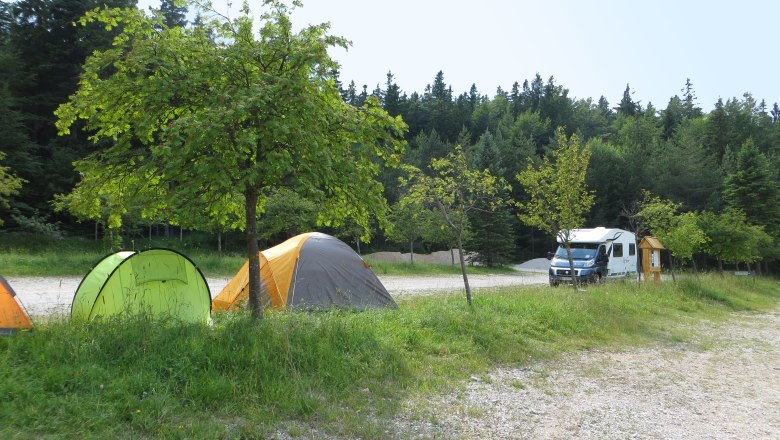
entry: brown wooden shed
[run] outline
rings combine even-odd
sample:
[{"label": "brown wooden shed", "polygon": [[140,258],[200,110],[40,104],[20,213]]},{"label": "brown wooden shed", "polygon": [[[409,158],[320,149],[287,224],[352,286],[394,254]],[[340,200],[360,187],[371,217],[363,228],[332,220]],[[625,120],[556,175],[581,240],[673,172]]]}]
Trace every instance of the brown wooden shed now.
[{"label": "brown wooden shed", "polygon": [[665,248],[657,238],[648,236],[641,239],[639,247],[642,251],[642,270],[645,281],[649,281],[651,272],[652,273],[655,284],[660,283],[661,265],[661,260],[660,251]]}]

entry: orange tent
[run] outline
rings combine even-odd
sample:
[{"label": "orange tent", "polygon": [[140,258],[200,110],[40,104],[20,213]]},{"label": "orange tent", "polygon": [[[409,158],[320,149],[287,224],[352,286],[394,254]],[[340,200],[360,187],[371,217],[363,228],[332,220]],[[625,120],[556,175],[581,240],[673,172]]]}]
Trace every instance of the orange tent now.
[{"label": "orange tent", "polygon": [[[260,269],[262,304],[263,308],[282,309],[288,308],[307,309],[326,309],[334,307],[352,308],[361,310],[376,307],[398,307],[373,272],[357,253],[337,238],[321,233],[306,233],[294,237],[277,246],[260,252]],[[212,301],[212,310],[228,310],[244,304],[248,297],[248,259],[235,276]]]},{"label": "orange tent", "polygon": [[0,334],[9,334],[22,329],[32,329],[32,324],[29,318],[21,304],[18,300],[14,291],[3,277],[0,275]]}]

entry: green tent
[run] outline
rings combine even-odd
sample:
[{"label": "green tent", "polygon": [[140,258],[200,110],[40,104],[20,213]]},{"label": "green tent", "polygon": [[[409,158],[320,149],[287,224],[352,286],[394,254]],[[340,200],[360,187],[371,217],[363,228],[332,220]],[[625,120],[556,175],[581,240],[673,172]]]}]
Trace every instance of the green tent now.
[{"label": "green tent", "polygon": [[187,322],[208,322],[210,318],[211,300],[209,288],[203,275],[193,262],[183,255],[171,250],[163,249],[150,249],[142,251],[124,251],[111,254],[104,258],[84,277],[75,294],[71,309],[71,318],[78,320],[91,320],[102,317],[126,314],[148,314],[154,317],[171,317]]}]

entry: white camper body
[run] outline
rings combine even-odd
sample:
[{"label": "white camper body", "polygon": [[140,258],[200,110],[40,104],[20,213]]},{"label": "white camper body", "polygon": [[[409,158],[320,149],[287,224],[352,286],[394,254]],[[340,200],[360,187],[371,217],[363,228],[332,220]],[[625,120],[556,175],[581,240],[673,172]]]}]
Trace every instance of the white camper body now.
[{"label": "white camper body", "polygon": [[[574,259],[575,275],[578,281],[586,282],[590,281],[594,282],[621,277],[633,276],[637,275],[637,262],[638,254],[635,234],[621,229],[599,227],[591,229],[579,229],[571,230],[571,246]],[[559,247],[552,259],[549,272],[551,285],[556,285],[562,282],[571,282],[570,268],[567,253],[560,237],[558,239]]]}]

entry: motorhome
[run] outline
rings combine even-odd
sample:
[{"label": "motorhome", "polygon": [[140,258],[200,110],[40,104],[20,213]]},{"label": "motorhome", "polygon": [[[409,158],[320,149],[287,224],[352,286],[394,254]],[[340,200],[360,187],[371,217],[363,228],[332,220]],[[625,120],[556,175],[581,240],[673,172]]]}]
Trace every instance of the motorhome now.
[{"label": "motorhome", "polygon": [[[578,282],[599,282],[620,277],[637,276],[637,247],[635,235],[627,230],[599,227],[590,229],[574,229],[570,231],[570,246],[573,259],[575,275]],[[566,249],[561,238],[558,237],[559,246],[551,258],[549,272],[550,286],[556,286],[561,283],[568,283],[572,281],[571,270]]]}]

